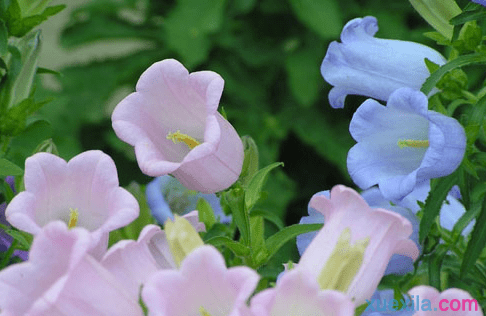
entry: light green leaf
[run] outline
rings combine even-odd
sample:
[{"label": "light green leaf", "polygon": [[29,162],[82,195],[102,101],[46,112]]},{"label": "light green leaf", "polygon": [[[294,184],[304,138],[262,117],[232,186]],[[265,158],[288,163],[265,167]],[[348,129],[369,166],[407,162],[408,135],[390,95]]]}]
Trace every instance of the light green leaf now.
[{"label": "light green leaf", "polygon": [[252,177],[247,186],[245,186],[245,199],[246,209],[251,210],[252,207],[257,203],[261,196],[261,192],[269,172],[274,169],[280,166],[285,165],[281,162],[277,162],[261,169]]},{"label": "light green leaf", "polygon": [[205,241],[206,244],[211,244],[209,245],[218,246],[223,245],[227,247],[232,251],[238,256],[245,257],[249,255],[250,253],[250,248],[225,236],[216,236],[218,237],[213,237]]},{"label": "light green leaf", "polygon": [[216,219],[214,213],[214,211],[209,203],[203,198],[199,198],[197,204],[196,208],[198,212],[199,221],[205,224],[206,231],[207,231],[216,223]]},{"label": "light green leaf", "polygon": [[23,174],[23,169],[18,166],[10,161],[4,158],[0,158],[0,177],[11,176],[18,176]]},{"label": "light green leaf", "polygon": [[267,260],[271,258],[284,244],[299,235],[302,234],[318,230],[322,228],[323,224],[293,224],[295,225],[288,226],[282,230],[273,235],[266,240],[266,247],[268,250],[268,255]]}]

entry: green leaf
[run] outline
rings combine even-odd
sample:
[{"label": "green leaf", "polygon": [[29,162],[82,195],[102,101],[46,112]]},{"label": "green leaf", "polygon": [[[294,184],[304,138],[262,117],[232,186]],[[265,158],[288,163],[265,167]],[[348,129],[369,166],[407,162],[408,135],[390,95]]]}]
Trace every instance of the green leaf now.
[{"label": "green leaf", "polygon": [[0,56],[4,55],[7,53],[8,49],[8,30],[4,21],[2,20],[0,20]]},{"label": "green leaf", "polygon": [[19,176],[23,174],[23,169],[18,166],[10,161],[4,158],[0,158],[0,177],[11,176]]},{"label": "green leaf", "polygon": [[223,192],[220,201],[222,207],[226,210],[229,208],[229,212],[227,211],[224,213],[231,213],[234,221],[240,232],[241,238],[244,245],[249,245],[250,239],[250,229],[249,216],[245,207],[245,191],[241,188],[235,188],[225,192]]},{"label": "green leaf", "polygon": [[258,170],[259,168],[259,157],[258,148],[255,142],[251,136],[245,136],[241,137],[243,143],[244,149],[244,157],[242,169],[239,179],[243,185],[247,185],[249,181]]},{"label": "green leaf", "polygon": [[482,10],[473,10],[469,11],[465,11],[451,19],[449,22],[453,25],[458,25],[466,23],[466,22],[475,20],[478,21],[484,19],[486,19],[486,11]]},{"label": "green leaf", "polygon": [[33,240],[33,236],[25,232],[16,230],[14,229],[5,229],[5,233],[6,233],[14,238],[14,239],[18,241],[21,247],[21,250],[29,250]]},{"label": "green leaf", "polygon": [[305,50],[301,50],[293,53],[288,56],[285,62],[285,65],[288,76],[288,84],[293,95],[300,104],[305,107],[309,107],[317,100],[322,84],[322,78],[319,69],[322,58],[322,52],[317,52],[314,50],[309,49]]},{"label": "green leaf", "polygon": [[444,258],[449,250],[449,247],[441,243],[431,255],[429,259],[428,265],[429,275],[429,284],[434,287],[440,290],[441,288],[441,272],[442,262]]},{"label": "green leaf", "polygon": [[260,216],[272,223],[280,230],[284,228],[285,226],[282,220],[278,215],[273,212],[265,210],[252,209],[250,213],[250,217],[256,216]]},{"label": "green leaf", "polygon": [[436,41],[437,44],[445,46],[449,46],[451,43],[451,41],[445,37],[445,36],[438,32],[425,32],[423,35],[428,38],[432,39],[432,40]]},{"label": "green leaf", "polygon": [[22,19],[17,19],[10,21],[9,25],[9,29],[11,34],[17,37],[23,37],[34,28],[46,20],[51,16],[55,15],[64,9],[67,5],[55,5],[57,6],[48,7],[40,14],[28,16]]},{"label": "green leaf", "polygon": [[480,212],[482,206],[478,205],[474,205],[476,206],[469,210],[460,217],[458,221],[454,224],[453,231],[454,235],[457,236],[461,235],[462,231],[466,228],[473,219],[477,217]]},{"label": "green leaf", "polygon": [[427,58],[425,58],[424,61],[426,65],[427,68],[431,74],[439,69],[440,67],[439,65],[433,62]]},{"label": "green leaf", "polygon": [[311,0],[290,0],[290,4],[292,5],[294,11],[299,19],[308,27],[325,39],[336,38],[339,36],[343,25],[342,20],[342,15],[336,0],[323,0],[319,1]]},{"label": "green leaf", "polygon": [[217,222],[214,213],[214,211],[209,203],[203,198],[199,198],[197,204],[196,208],[198,212],[199,220],[201,222],[205,224],[206,231],[210,229]]},{"label": "green leaf", "polygon": [[252,207],[257,203],[261,196],[261,192],[269,172],[274,169],[280,166],[285,165],[281,162],[276,162],[259,170],[251,179],[248,184],[245,188],[245,199],[246,209],[251,210]]},{"label": "green leaf", "polygon": [[436,218],[439,213],[443,203],[448,193],[453,186],[457,183],[458,179],[458,171],[462,169],[458,169],[453,173],[448,176],[441,178],[435,180],[430,192],[425,202],[423,216],[420,222],[419,239],[421,243],[425,240]]},{"label": "green leaf", "polygon": [[38,67],[36,73],[39,74],[51,74],[57,76],[61,76],[61,73],[51,69],[40,67]]},{"label": "green leaf", "polygon": [[448,72],[452,70],[463,66],[475,64],[479,64],[486,63],[486,55],[481,53],[475,53],[471,54],[460,56],[442,66],[427,79],[422,86],[421,90],[424,94],[428,95],[431,91],[437,84],[442,77],[444,75]]},{"label": "green leaf", "polygon": [[250,217],[250,232],[251,244],[250,242],[251,247],[252,259],[254,267],[258,267],[265,261],[268,254],[265,243],[264,234],[264,224],[263,217],[259,216]]},{"label": "green leaf", "polygon": [[486,198],[484,198],[482,205],[481,212],[478,218],[471,234],[471,237],[468,243],[461,266],[460,273],[461,279],[469,271],[471,270],[486,244]]},{"label": "green leaf", "polygon": [[299,235],[302,234],[318,230],[322,228],[323,224],[293,224],[295,225],[288,226],[278,232],[270,237],[266,241],[266,247],[269,253],[268,252],[267,261],[287,242]]},{"label": "green leaf", "polygon": [[197,6],[190,0],[177,1],[177,6],[172,10],[163,23],[167,35],[166,40],[167,44],[181,56],[186,66],[193,67],[203,62],[208,56],[211,45],[211,41],[208,35],[215,33],[220,29],[223,19],[226,0],[208,0],[200,2]]},{"label": "green leaf", "polygon": [[247,257],[250,253],[250,248],[240,243],[235,241],[230,238],[223,236],[216,236],[218,237],[213,237],[207,240],[205,240],[205,243],[208,244],[215,246],[215,247],[223,245],[235,253],[235,255],[242,257]]}]

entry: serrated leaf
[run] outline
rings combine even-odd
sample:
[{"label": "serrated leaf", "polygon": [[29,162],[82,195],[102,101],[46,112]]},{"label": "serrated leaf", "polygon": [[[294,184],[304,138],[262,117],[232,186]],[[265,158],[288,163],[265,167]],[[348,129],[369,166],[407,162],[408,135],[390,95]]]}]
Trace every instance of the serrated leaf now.
[{"label": "serrated leaf", "polygon": [[290,0],[293,10],[299,19],[308,27],[325,39],[336,38],[339,36],[343,25],[342,20],[342,15],[336,0],[323,0],[319,1],[311,0]]},{"label": "serrated leaf", "polygon": [[245,187],[245,199],[246,209],[249,210],[257,203],[261,196],[261,192],[269,172],[274,169],[280,166],[285,165],[281,162],[276,162],[259,170],[251,179]]},{"label": "serrated leaf", "polygon": [[245,257],[249,255],[250,253],[250,248],[225,236],[219,236],[208,239],[204,243],[209,244],[215,246],[219,246],[223,245],[225,246],[232,251],[238,256]]},{"label": "serrated leaf", "polygon": [[486,197],[483,201],[480,215],[475,224],[469,241],[465,252],[460,271],[461,279],[469,271],[471,270],[486,244]]},{"label": "serrated leaf", "polygon": [[19,176],[23,174],[23,169],[18,166],[10,161],[4,158],[0,158],[0,177],[13,176]]},{"label": "serrated leaf", "polygon": [[293,224],[295,225],[288,226],[271,236],[266,240],[266,248],[268,249],[268,253],[267,260],[268,260],[287,242],[298,236],[298,235],[318,230],[322,228],[323,224]]},{"label": "serrated leaf", "polygon": [[458,178],[458,171],[462,169],[458,169],[453,173],[448,176],[441,178],[437,179],[436,185],[432,186],[431,190],[425,202],[422,218],[420,222],[419,237],[420,242],[423,243],[429,232],[435,220],[439,213],[443,203],[448,193],[453,186],[457,184]]}]

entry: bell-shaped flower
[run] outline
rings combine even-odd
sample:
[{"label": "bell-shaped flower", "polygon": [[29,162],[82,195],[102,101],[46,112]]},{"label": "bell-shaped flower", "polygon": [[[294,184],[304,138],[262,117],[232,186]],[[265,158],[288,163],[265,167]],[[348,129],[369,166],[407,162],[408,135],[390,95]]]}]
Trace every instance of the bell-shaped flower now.
[{"label": "bell-shaped flower", "polygon": [[135,198],[127,191],[119,186],[116,167],[111,157],[97,150],[80,153],[68,162],[57,156],[47,153],[38,153],[26,160],[24,177],[25,191],[17,194],[7,207],[6,214],[7,219],[14,227],[35,235],[39,233],[44,226],[55,220],[62,220],[70,227],[76,226],[85,228],[91,232],[91,238],[92,254],[99,259],[106,250],[109,232],[129,224],[139,215],[139,207]]},{"label": "bell-shaped flower", "polygon": [[393,202],[398,201],[413,191],[417,185],[430,179],[449,175],[459,166],[465,153],[466,139],[464,129],[456,119],[428,110],[428,98],[422,93],[409,88],[401,88],[391,94],[386,106],[382,105],[375,100],[369,99],[358,108],[351,121],[349,130],[352,136],[358,143],[349,150],[347,160],[348,170],[352,179],[360,188],[365,189],[377,184],[385,198]]},{"label": "bell-shaped flower", "polygon": [[412,233],[412,226],[410,222],[399,214],[380,208],[372,209],[357,192],[344,186],[338,185],[331,190],[330,198],[320,195],[313,196],[309,205],[324,215],[325,225],[318,233],[303,254],[296,268],[308,271],[318,282],[321,289],[338,290],[347,294],[358,307],[372,296],[385,271],[389,261],[393,254],[405,255],[414,260],[419,256],[419,250],[416,244],[409,238]]},{"label": "bell-shaped flower", "polygon": [[451,288],[446,290],[441,293],[431,286],[417,286],[408,291],[413,308],[416,312],[413,316],[483,316],[483,313],[479,304],[469,293],[463,290],[455,288]]},{"label": "bell-shaped flower", "polygon": [[247,267],[237,267],[227,268],[223,256],[213,246],[202,246],[191,252],[183,261],[179,270],[160,270],[147,281],[142,290],[142,298],[149,311],[149,316],[178,316],[197,315],[228,316],[251,315],[246,303],[258,283],[259,277],[255,271]]},{"label": "bell-shaped flower", "polygon": [[130,295],[110,272],[102,267],[100,263],[88,254],[91,246],[91,240],[89,232],[82,228],[75,228],[69,229],[62,221],[56,221],[48,224],[36,235],[31,248],[28,261],[10,266],[0,272],[0,308],[2,315],[19,316],[40,316],[44,315],[55,316],[89,315],[110,316],[114,315],[127,316],[143,316],[142,310],[138,303],[138,296]]},{"label": "bell-shaped flower", "polygon": [[286,273],[278,280],[275,288],[264,290],[253,297],[251,301],[251,309],[254,315],[263,316],[285,316],[289,315],[310,316],[323,315],[346,316],[354,316],[354,305],[350,298],[341,292],[329,290],[321,291],[317,282],[313,277],[302,270],[294,269]]},{"label": "bell-shaped flower", "polygon": [[386,101],[392,92],[401,87],[408,87],[418,90],[430,74],[424,60],[426,58],[439,65],[445,64],[446,60],[441,54],[431,48],[418,43],[396,40],[374,38],[375,33],[379,30],[376,17],[368,16],[366,17],[353,19],[346,24],[341,34],[341,44],[335,41],[331,43],[321,66],[321,72],[325,80],[333,86],[329,94],[330,105],[334,108],[343,108],[346,96],[350,94],[366,96],[381,100]]},{"label": "bell-shaped flower", "polygon": [[224,81],[218,74],[210,71],[202,71],[189,74],[186,68],[176,60],[168,59],[153,64],[141,76],[136,87],[136,91],[128,96],[119,103],[112,114],[113,129],[120,139],[135,147],[135,152],[139,166],[143,173],[155,177],[172,173],[186,188],[206,193],[212,193],[226,189],[237,180],[241,172],[243,160],[243,144],[234,128],[217,110],[223,89]]},{"label": "bell-shaped flower", "polygon": [[[141,285],[145,283],[156,271],[163,269],[178,269],[177,259],[171,249],[170,240],[168,240],[166,232],[156,225],[147,225],[141,232],[137,241],[131,240],[122,240],[113,245],[106,253],[101,261],[102,265],[118,278],[126,290],[130,291],[134,295],[138,295]],[[193,228],[194,232],[204,231],[204,224],[199,223],[197,210],[183,216]],[[199,245],[204,244],[198,235],[194,237],[199,240]],[[191,237],[191,232],[185,234]],[[180,231],[184,233],[182,228]]]},{"label": "bell-shaped flower", "polygon": [[193,190],[189,190],[180,183],[176,178],[167,175],[165,176],[157,177],[146,186],[146,198],[152,214],[159,224],[164,224],[168,218],[174,220],[174,214],[183,215],[195,210],[199,199],[203,198],[210,204],[217,218],[219,217],[221,223],[231,223],[231,216],[224,214],[218,197],[214,193],[208,194],[201,193]]},{"label": "bell-shaped flower", "polygon": [[[418,232],[419,224],[418,219],[411,210],[401,206],[391,205],[389,201],[385,200],[381,194],[378,188],[374,187],[361,193],[362,197],[371,208],[382,208],[396,213],[406,218],[412,225],[413,231],[410,238],[416,244],[419,249],[421,248],[418,242]],[[405,274],[414,270],[414,260],[406,255],[394,254],[391,258],[383,275],[394,274]],[[308,211],[309,216],[302,217],[299,224],[307,224],[324,223],[324,209],[316,209],[310,206],[309,204]],[[297,246],[299,254],[303,254],[310,243],[317,234],[317,232],[311,232],[297,236]],[[316,193],[314,196],[323,196],[330,199],[330,190]]]}]

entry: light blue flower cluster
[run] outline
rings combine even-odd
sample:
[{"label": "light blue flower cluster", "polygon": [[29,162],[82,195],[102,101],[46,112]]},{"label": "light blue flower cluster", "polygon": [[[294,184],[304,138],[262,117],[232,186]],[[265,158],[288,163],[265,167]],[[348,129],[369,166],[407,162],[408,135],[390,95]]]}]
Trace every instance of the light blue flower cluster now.
[{"label": "light blue flower cluster", "polygon": [[[348,170],[352,179],[363,191],[361,195],[371,207],[388,209],[405,217],[412,223],[413,231],[411,238],[419,248],[418,237],[419,220],[416,215],[420,208],[418,202],[425,202],[430,190],[430,179],[446,176],[455,171],[462,161],[466,146],[465,130],[458,121],[443,114],[428,110],[428,97],[419,90],[430,74],[425,63],[426,58],[439,65],[445,64],[445,58],[433,49],[420,44],[395,40],[378,39],[374,37],[378,29],[376,18],[368,16],[351,20],[345,26],[341,34],[341,43],[332,41],[320,69],[325,80],[334,86],[329,94],[330,105],[334,108],[343,108],[347,94],[361,95],[375,98],[366,100],[354,113],[349,129],[357,144],[350,149],[347,159]],[[459,201],[460,195],[456,187],[449,193],[440,211],[440,223],[443,228],[451,230],[456,222],[467,211]],[[413,261],[405,256],[393,255],[384,274],[405,274],[414,270]],[[324,215],[309,206],[308,215],[302,218],[300,224],[324,223]],[[301,255],[317,233],[307,233],[297,237],[298,250]],[[389,296],[393,297],[393,292],[376,291],[374,298]],[[362,315],[370,316],[386,315],[378,311],[369,310]],[[466,236],[472,229],[472,222],[462,233]],[[394,313],[394,315],[413,315],[409,312]],[[329,196],[329,190],[315,194]],[[373,99],[387,101],[385,105]]]}]

